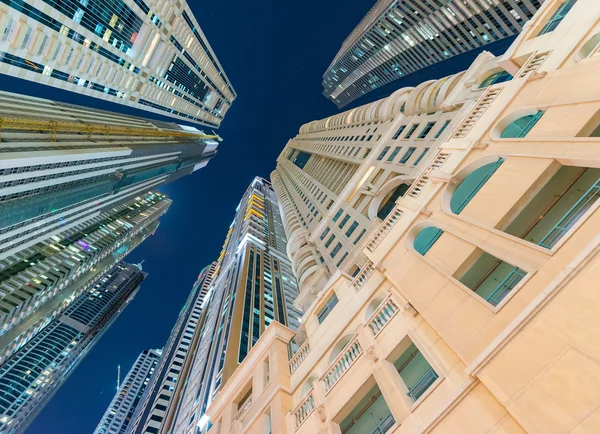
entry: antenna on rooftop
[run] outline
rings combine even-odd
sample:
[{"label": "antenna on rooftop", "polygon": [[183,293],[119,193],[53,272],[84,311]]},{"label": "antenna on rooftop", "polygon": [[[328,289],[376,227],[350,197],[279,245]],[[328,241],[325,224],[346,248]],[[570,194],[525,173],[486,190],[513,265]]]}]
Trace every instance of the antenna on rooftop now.
[{"label": "antenna on rooftop", "polygon": [[118,365],[117,370],[117,390],[119,390],[120,386],[120,365]]}]

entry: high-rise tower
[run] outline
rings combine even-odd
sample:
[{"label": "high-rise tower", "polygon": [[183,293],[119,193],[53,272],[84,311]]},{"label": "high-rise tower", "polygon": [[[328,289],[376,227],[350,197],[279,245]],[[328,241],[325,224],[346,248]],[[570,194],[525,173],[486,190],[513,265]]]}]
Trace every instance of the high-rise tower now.
[{"label": "high-rise tower", "polygon": [[133,416],[129,433],[144,433],[167,432],[179,401],[185,382],[188,377],[190,365],[196,351],[200,336],[199,329],[203,322],[203,308],[206,294],[217,272],[217,262],[213,263],[202,270],[181,310],[175,325],[164,348],[162,357],[149,386]]},{"label": "high-rise tower", "polygon": [[323,94],[340,108],[370,92],[396,80],[457,55],[469,52],[517,34],[521,31],[525,22],[533,16],[544,0],[522,1],[517,0],[457,1],[422,0],[415,2],[403,0],[379,0],[343,43],[341,48],[323,76]]},{"label": "high-rise tower", "polygon": [[162,352],[161,350],[145,350],[139,355],[134,364],[122,383],[94,432],[94,434],[124,434],[131,422],[134,413],[154,373]]},{"label": "high-rise tower", "polygon": [[8,357],[24,345],[67,308],[74,298],[89,291],[115,263],[155,231],[158,226],[158,220],[169,208],[171,201],[160,193],[150,192],[127,201],[113,204],[112,208],[101,211],[93,211],[88,218],[80,218],[48,238],[24,248],[0,261],[3,266],[1,276],[0,321],[2,333],[0,337],[0,363],[5,362]]},{"label": "high-rise tower", "polygon": [[26,0],[0,3],[0,73],[9,75],[175,118],[217,128],[237,95],[185,1],[145,0],[94,0],[57,2],[46,0]]},{"label": "high-rise tower", "polygon": [[64,382],[127,304],[135,295],[146,275],[139,266],[120,262],[88,291],[77,296],[61,314],[42,328],[39,333],[4,362],[0,369],[0,433],[19,434],[23,432],[53,395]]},{"label": "high-rise tower", "polygon": [[[237,208],[234,220],[230,226],[217,266],[218,275],[213,282],[206,297],[199,329],[199,341],[186,377],[178,379],[182,386],[177,407],[171,410],[169,433],[187,433],[196,426],[204,422],[204,415],[209,404],[219,393],[269,325],[275,321],[294,329],[298,329],[301,312],[293,306],[293,301],[299,292],[286,251],[287,243],[277,199],[269,182],[257,177],[250,184]],[[145,434],[152,431],[138,431]]]}]

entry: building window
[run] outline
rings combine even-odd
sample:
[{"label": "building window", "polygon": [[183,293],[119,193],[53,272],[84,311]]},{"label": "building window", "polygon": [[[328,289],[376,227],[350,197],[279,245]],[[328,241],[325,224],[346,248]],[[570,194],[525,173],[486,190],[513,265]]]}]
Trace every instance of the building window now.
[{"label": "building window", "polygon": [[366,232],[366,229],[363,229],[359,235],[355,240],[353,243],[355,245],[360,241]]},{"label": "building window", "polygon": [[448,126],[450,124],[451,120],[447,120],[442,126],[435,136],[434,138],[436,139],[440,137],[444,131]]},{"label": "building window", "polygon": [[338,242],[337,244],[330,254],[330,257],[333,258],[335,257],[341,248],[342,246],[342,244]]},{"label": "building window", "polygon": [[491,85],[508,81],[512,80],[513,76],[505,71],[499,71],[489,76],[484,80],[483,80],[479,86],[479,89],[482,89]]},{"label": "building window", "polygon": [[331,235],[331,236],[327,241],[325,244],[325,246],[327,249],[335,238],[335,235]]},{"label": "building window", "polygon": [[418,138],[422,139],[426,137],[428,133],[429,133],[436,123],[437,122],[428,122],[426,126],[419,135]]},{"label": "building window", "polygon": [[317,314],[317,318],[320,324],[324,321],[331,311],[336,305],[339,301],[336,294],[334,293],[328,300],[325,304],[319,311]]},{"label": "building window", "polygon": [[467,205],[503,163],[505,159],[501,159],[483,166],[469,174],[456,188],[452,195],[450,202],[451,211],[455,214],[460,214]]},{"label": "building window", "polygon": [[406,126],[407,125],[401,125],[394,135],[393,134],[392,140],[396,140],[402,133],[405,130]]},{"label": "building window", "polygon": [[345,236],[348,238],[350,237],[358,226],[358,222],[354,221],[347,231],[346,232]]},{"label": "building window", "polygon": [[443,234],[442,230],[432,226],[424,229],[420,231],[413,242],[413,246],[416,251],[422,255],[426,255],[431,248]]},{"label": "building window", "polygon": [[415,147],[410,147],[401,159],[400,162],[400,164],[405,164],[410,158],[416,149]]},{"label": "building window", "polygon": [[337,222],[337,221],[341,216],[343,213],[343,209],[342,209],[338,210],[338,211],[333,218],[333,222]]},{"label": "building window", "polygon": [[556,11],[544,26],[538,35],[539,36],[549,33],[555,30],[556,28],[571,9],[577,1],[575,0],[566,0]]},{"label": "building window", "polygon": [[406,135],[405,138],[406,139],[410,138],[414,133],[418,127],[420,125],[418,124],[413,124]]},{"label": "building window", "polygon": [[382,151],[377,158],[378,161],[382,160],[389,150],[390,148],[390,146],[386,146]]},{"label": "building window", "polygon": [[402,147],[395,147],[395,148],[392,153],[387,159],[388,162],[392,162],[398,154],[400,151]]},{"label": "building window", "polygon": [[531,130],[542,117],[545,111],[537,111],[536,113],[520,117],[507,126],[503,131],[500,136],[502,138],[524,138]]},{"label": "building window", "polygon": [[438,375],[417,347],[411,342],[407,349],[404,351],[394,363],[394,365],[400,375],[408,390],[407,394],[413,401],[417,401],[431,386],[438,378]]},{"label": "building window", "polygon": [[427,149],[424,149],[420,156],[417,159],[414,163],[414,166],[417,166],[427,153],[429,150],[429,148],[425,148]]},{"label": "building window", "polygon": [[330,228],[328,226],[323,232],[320,237],[321,241],[324,240],[324,239],[329,232],[330,232]]},{"label": "building window", "polygon": [[338,226],[341,230],[343,228],[350,218],[350,216],[351,215],[347,214],[345,216],[339,224]]}]

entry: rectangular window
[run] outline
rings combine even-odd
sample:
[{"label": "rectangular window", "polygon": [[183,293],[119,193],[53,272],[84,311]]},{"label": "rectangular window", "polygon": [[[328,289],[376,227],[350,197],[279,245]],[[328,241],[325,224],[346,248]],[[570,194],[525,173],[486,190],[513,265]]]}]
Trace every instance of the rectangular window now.
[{"label": "rectangular window", "polygon": [[340,266],[344,260],[345,260],[348,255],[348,252],[345,252],[345,253],[342,257],[338,262],[336,265],[336,267],[340,267]]},{"label": "rectangular window", "polygon": [[415,147],[410,147],[401,159],[400,162],[401,164],[405,164],[410,158],[416,149]]},{"label": "rectangular window", "polygon": [[377,158],[378,161],[382,160],[389,150],[390,148],[390,146],[386,146],[382,151]]},{"label": "rectangular window", "polygon": [[435,136],[436,139],[440,137],[446,128],[447,128],[451,121],[449,120],[447,120],[442,126]]},{"label": "rectangular window", "polygon": [[350,215],[349,214],[345,214],[347,215],[343,218],[338,227],[339,227],[341,230],[344,226],[348,221],[350,217]]},{"label": "rectangular window", "polygon": [[335,235],[331,235],[331,236],[327,241],[325,244],[325,246],[327,249],[335,238]]},{"label": "rectangular window", "polygon": [[345,235],[349,238],[353,233],[358,226],[358,222],[354,221],[347,231]]},{"label": "rectangular window", "polygon": [[338,242],[337,244],[330,254],[331,258],[334,258],[337,254],[341,248],[342,246],[342,244]]},{"label": "rectangular window", "polygon": [[324,239],[329,232],[330,232],[330,228],[328,226],[323,232],[320,237],[321,240],[325,240]]},{"label": "rectangular window", "polygon": [[425,138],[432,129],[436,123],[437,122],[428,122],[426,126],[421,132],[418,137],[419,138],[421,139]]},{"label": "rectangular window", "polygon": [[396,132],[392,138],[394,140],[398,139],[398,138],[402,133],[406,127],[406,125],[403,125],[399,127],[399,128]]},{"label": "rectangular window", "polygon": [[420,125],[418,124],[413,124],[409,130],[405,137],[407,139],[411,137],[414,133],[418,127]]},{"label": "rectangular window", "polygon": [[365,158],[370,154],[371,150],[372,149],[366,149],[365,154],[364,152],[363,158]]},{"label": "rectangular window", "polygon": [[387,160],[388,162],[392,162],[398,154],[402,148],[403,147],[395,147],[395,148],[392,153],[388,158]]},{"label": "rectangular window", "polygon": [[337,221],[341,216],[343,213],[343,209],[342,209],[338,210],[338,211],[333,218],[333,222],[337,222]]},{"label": "rectangular window", "polygon": [[328,300],[325,304],[325,305],[317,314],[317,318],[320,324],[322,323],[339,301],[335,293],[328,299]]},{"label": "rectangular window", "polygon": [[576,0],[566,0],[556,11],[544,26],[538,35],[539,36],[549,33],[555,30],[556,28],[571,9],[576,2]]},{"label": "rectangular window", "polygon": [[359,235],[355,240],[353,243],[355,245],[359,242],[366,232],[366,229],[363,229]]},{"label": "rectangular window", "polygon": [[414,166],[418,165],[420,162],[422,160],[429,150],[429,148],[426,148],[417,159],[414,163]]}]

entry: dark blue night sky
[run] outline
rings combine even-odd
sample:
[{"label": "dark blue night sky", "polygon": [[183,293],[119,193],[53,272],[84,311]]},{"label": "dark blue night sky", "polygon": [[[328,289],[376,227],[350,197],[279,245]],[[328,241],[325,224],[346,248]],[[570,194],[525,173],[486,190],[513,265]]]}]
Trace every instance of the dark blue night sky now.
[{"label": "dark blue night sky", "polygon": [[[269,177],[278,155],[290,138],[296,135],[301,124],[338,113],[337,108],[322,95],[321,78],[343,41],[373,4],[375,0],[305,0],[299,1],[187,0],[238,95],[218,132],[224,139],[217,155],[206,168],[161,189],[174,200],[170,210],[163,219],[157,233],[125,259],[130,262],[145,260],[144,269],[150,273],[137,296],[92,350],[30,427],[26,434],[89,434],[93,431],[115,393],[117,365],[121,365],[124,376],[142,350],[163,346],[179,312],[200,270],[218,256],[239,199],[254,176]],[[152,117],[156,115],[0,75],[0,89],[120,112]],[[403,84],[416,84],[426,78],[438,78],[464,69],[472,55],[447,62],[432,69],[431,73],[407,79]],[[398,87],[398,82],[360,101],[366,103]]]}]

